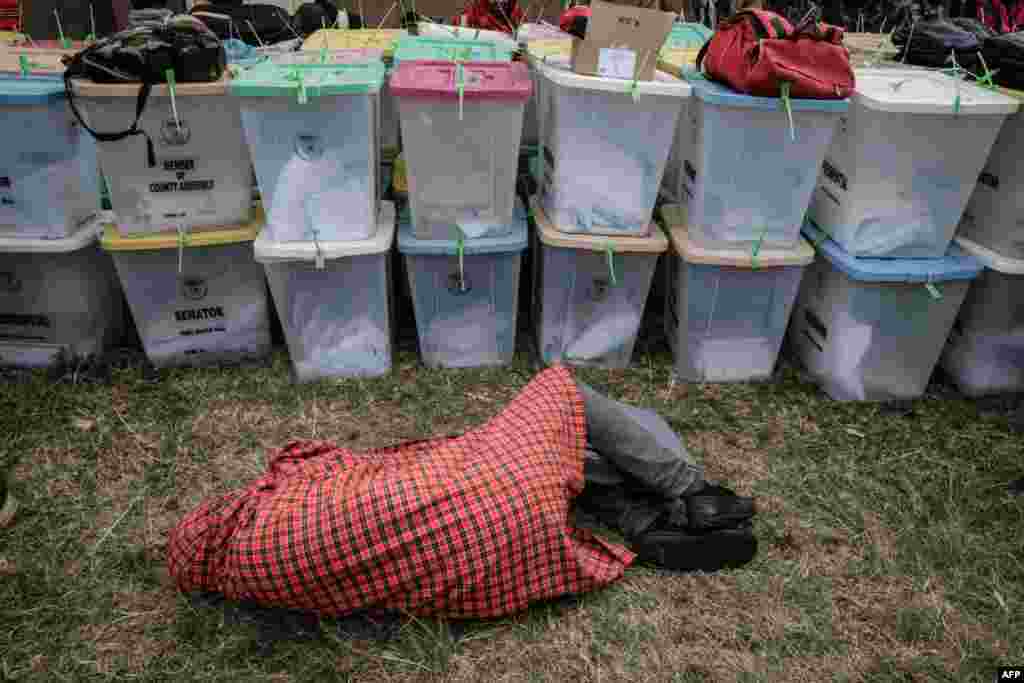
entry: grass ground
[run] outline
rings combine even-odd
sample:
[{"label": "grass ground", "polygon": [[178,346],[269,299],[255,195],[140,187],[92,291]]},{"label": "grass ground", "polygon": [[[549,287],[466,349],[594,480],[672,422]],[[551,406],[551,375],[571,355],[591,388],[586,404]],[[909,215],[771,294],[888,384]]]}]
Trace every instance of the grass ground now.
[{"label": "grass ground", "polygon": [[673,575],[638,566],[609,590],[539,606],[507,620],[464,624],[410,619],[391,623],[333,622],[188,599],[159,581],[168,529],[203,498],[241,484],[259,474],[266,450],[293,438],[327,438],[360,448],[466,429],[491,417],[536,371],[527,354],[505,369],[446,371],[424,369],[406,342],[390,377],[293,385],[283,350],[264,366],[145,373],[135,362],[117,364],[101,382],[85,374],[9,373],[0,377],[0,465],[11,466],[22,509],[14,526],[0,532],[0,680],[489,681],[990,681],[994,666],[1024,663],[1024,499],[1006,496],[1006,482],[1022,475],[1021,439],[1009,427],[1010,400],[968,401],[938,383],[923,399],[899,407],[831,402],[789,367],[770,383],[743,385],[687,385],[673,382],[664,343],[645,344],[630,371],[580,371],[586,381],[622,400],[653,408],[665,415],[710,473],[759,498],[760,556],[745,569],[713,575]]}]

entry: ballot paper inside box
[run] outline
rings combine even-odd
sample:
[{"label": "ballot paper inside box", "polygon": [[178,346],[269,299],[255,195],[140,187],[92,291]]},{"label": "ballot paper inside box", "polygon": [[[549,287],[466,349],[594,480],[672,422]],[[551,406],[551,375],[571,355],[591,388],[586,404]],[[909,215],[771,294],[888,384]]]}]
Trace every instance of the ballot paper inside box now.
[{"label": "ballot paper inside box", "polygon": [[537,344],[545,363],[561,362],[610,368],[623,368],[629,365],[659,255],[667,249],[667,241],[659,229],[652,227],[650,236],[610,238],[566,233],[559,230],[536,201],[533,213],[537,224],[533,278],[534,294],[534,318],[537,328]]},{"label": "ballot paper inside box", "polygon": [[256,259],[263,264],[284,332],[297,381],[309,381],[327,377],[377,376],[389,372],[392,360],[391,248],[394,242],[395,212],[392,202],[382,202],[373,235],[366,240],[322,242],[276,242],[263,235],[254,244]]},{"label": "ballot paper inside box", "polygon": [[521,256],[527,245],[527,224],[523,219],[511,235],[471,240],[424,240],[416,237],[410,224],[404,220],[399,227],[398,245],[405,262],[416,320],[421,355],[425,364],[432,367],[469,367],[506,364],[512,361],[515,347]]},{"label": "ballot paper inside box", "polygon": [[804,240],[792,248],[763,248],[757,251],[741,247],[709,248],[692,239],[685,207],[670,204],[660,210],[670,236],[672,251],[667,260],[665,317],[666,333],[675,358],[675,368],[683,380],[698,382],[728,382],[763,380],[772,375],[796,295],[806,267],[814,258],[813,248]]},{"label": "ballot paper inside box", "polygon": [[840,400],[880,401],[916,398],[923,394],[971,283],[982,272],[982,264],[954,244],[942,259],[877,259],[852,257],[810,223],[804,225],[803,234],[818,245],[818,257],[804,277],[788,331],[790,344],[801,363],[831,397]]}]

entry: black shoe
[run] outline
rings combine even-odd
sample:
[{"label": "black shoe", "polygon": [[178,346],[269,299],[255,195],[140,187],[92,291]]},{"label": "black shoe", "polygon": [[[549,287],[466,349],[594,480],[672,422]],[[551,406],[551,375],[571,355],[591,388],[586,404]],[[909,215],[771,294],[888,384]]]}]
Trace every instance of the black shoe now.
[{"label": "black shoe", "polygon": [[713,485],[704,487],[697,494],[686,498],[690,529],[695,532],[732,528],[756,515],[756,508],[753,498],[737,496],[733,491],[724,487]]},{"label": "black shoe", "polygon": [[714,572],[723,569],[740,567],[749,563],[757,554],[758,542],[753,533],[752,524],[748,521],[733,528],[710,531],[703,533],[692,533],[678,529],[658,527],[631,540],[630,546],[641,562],[650,563],[669,570]]}]

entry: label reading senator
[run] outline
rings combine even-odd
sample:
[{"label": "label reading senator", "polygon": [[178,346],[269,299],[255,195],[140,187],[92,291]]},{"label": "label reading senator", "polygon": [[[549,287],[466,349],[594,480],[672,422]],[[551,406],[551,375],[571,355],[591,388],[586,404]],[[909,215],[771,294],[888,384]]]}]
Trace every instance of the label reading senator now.
[{"label": "label reading senator", "polygon": [[203,307],[201,308],[180,310],[174,312],[176,322],[188,322],[222,318],[226,318],[223,308],[221,306]]}]

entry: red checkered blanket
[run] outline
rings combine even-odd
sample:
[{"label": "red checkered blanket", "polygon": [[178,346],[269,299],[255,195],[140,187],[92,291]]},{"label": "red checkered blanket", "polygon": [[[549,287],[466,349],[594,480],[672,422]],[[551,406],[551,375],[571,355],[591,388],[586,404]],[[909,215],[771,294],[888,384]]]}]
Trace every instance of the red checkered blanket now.
[{"label": "red checkered blanket", "polygon": [[585,420],[582,400],[568,370],[554,367],[538,375],[495,419],[459,437],[424,440],[358,454],[326,443],[295,442],[273,454],[266,475],[247,487],[206,503],[188,515],[170,534],[169,569],[181,590],[218,592],[228,598],[340,616],[361,609],[402,610],[413,614],[458,617],[494,617],[520,611],[533,601],[592,590],[617,580],[635,556],[627,550],[570,525],[568,513],[571,500],[582,491]]}]

